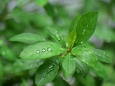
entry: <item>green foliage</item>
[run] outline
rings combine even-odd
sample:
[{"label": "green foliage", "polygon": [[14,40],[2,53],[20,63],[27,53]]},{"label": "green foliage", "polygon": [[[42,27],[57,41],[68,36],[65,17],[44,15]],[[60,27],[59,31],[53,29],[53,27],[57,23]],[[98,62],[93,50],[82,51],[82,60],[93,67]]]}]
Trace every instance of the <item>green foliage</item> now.
[{"label": "green foliage", "polygon": [[[112,20],[114,17],[114,12],[110,9],[114,9],[113,2],[115,1],[110,1],[109,3],[105,2],[108,8],[106,8],[102,2],[104,2],[99,0],[95,1],[90,0],[84,1],[85,3],[81,7],[76,10],[76,8],[70,7],[73,5],[69,4],[68,7],[65,2],[58,0],[60,1],[36,0],[25,0],[27,1],[20,0],[14,1],[6,0],[2,1],[0,0],[0,86],[12,86],[16,85],[23,86],[46,86],[46,84],[53,84],[53,86],[113,86],[115,83],[115,77],[114,75],[115,71],[114,69],[115,63],[114,59],[115,55],[114,50],[115,52],[115,44],[114,46],[115,38],[114,23]],[[103,9],[99,9],[102,5]],[[100,3],[96,6],[95,3]],[[71,2],[74,4],[74,2],[72,0]],[[99,12],[99,18],[97,17]],[[76,0],[75,1],[75,6],[76,6]],[[82,15],[80,13],[81,11]]]},{"label": "green foliage", "polygon": [[47,4],[48,2],[48,0],[36,0],[37,4],[41,6],[43,6]]},{"label": "green foliage", "polygon": [[106,54],[105,52],[99,49],[94,49],[94,52],[97,56],[99,61],[107,63],[111,63],[112,62],[111,58],[107,55]]},{"label": "green foliage", "polygon": [[62,54],[62,53],[66,50],[62,48],[59,44],[52,42],[40,42],[42,43],[37,43],[29,46],[24,49],[21,53],[20,56],[21,58],[32,59],[40,59],[47,58],[58,55]]},{"label": "green foliage", "polygon": [[62,61],[62,64],[61,62],[63,71],[64,76],[66,79],[73,75],[73,73],[74,73],[76,68],[76,64],[74,60],[69,53],[68,55],[66,55]]},{"label": "green foliage", "polygon": [[[29,60],[25,59],[27,60],[23,59],[19,59],[17,60],[16,60],[13,66],[15,72],[21,72],[19,71],[29,70],[34,68],[38,68],[42,63],[43,65],[43,62],[39,60]],[[30,64],[31,64],[31,65],[30,66]]]},{"label": "green foliage", "polygon": [[68,37],[68,47],[71,48],[73,47],[75,43],[77,38],[77,33],[75,28],[72,32],[71,31]]},{"label": "green foliage", "polygon": [[36,74],[35,81],[35,82],[37,86],[41,86],[47,84],[47,83],[52,81],[56,76],[58,72],[59,66],[58,62],[54,62],[50,60],[47,61],[41,66]]},{"label": "green foliage", "polygon": [[27,43],[33,43],[42,41],[46,40],[44,38],[36,34],[28,33],[23,33],[18,35],[17,35],[11,38],[10,37],[10,41],[13,41]]},{"label": "green foliage", "polygon": [[98,13],[96,12],[89,12],[85,14],[80,18],[80,19],[77,24],[76,28],[78,39],[78,44],[86,42],[91,36],[95,30],[97,18],[98,17]]},{"label": "green foliage", "polygon": [[86,76],[88,72],[88,70],[89,70],[87,65],[82,61],[77,58],[74,58],[76,63],[76,72],[79,74],[83,74],[81,75]]}]

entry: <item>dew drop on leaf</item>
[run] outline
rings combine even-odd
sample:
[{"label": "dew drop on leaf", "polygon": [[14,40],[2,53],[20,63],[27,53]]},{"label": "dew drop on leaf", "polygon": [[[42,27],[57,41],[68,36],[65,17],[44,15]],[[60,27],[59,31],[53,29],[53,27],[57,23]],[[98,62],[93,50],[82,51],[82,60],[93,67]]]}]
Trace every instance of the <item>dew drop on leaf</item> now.
[{"label": "dew drop on leaf", "polygon": [[53,68],[52,64],[49,68],[49,69]]},{"label": "dew drop on leaf", "polygon": [[82,34],[85,34],[86,30],[84,29]]},{"label": "dew drop on leaf", "polygon": [[49,47],[48,46],[47,51],[51,51],[51,48]]},{"label": "dew drop on leaf", "polygon": [[83,42],[82,40],[81,45]]},{"label": "dew drop on leaf", "polygon": [[56,35],[56,39],[59,40],[61,40],[60,36]]},{"label": "dew drop on leaf", "polygon": [[40,53],[40,50],[37,50],[36,53]]},{"label": "dew drop on leaf", "polygon": [[46,51],[44,47],[42,50],[42,52],[45,52]]}]

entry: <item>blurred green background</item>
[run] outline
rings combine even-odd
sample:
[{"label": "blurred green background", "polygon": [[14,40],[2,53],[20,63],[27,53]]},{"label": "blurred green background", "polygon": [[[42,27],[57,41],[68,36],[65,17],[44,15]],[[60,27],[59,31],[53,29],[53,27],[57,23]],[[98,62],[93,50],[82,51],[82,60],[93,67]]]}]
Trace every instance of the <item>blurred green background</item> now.
[{"label": "blurred green background", "polygon": [[[74,28],[70,28],[71,22],[73,18],[77,16],[86,12],[93,11],[98,11],[99,14],[96,29],[92,37],[90,38],[89,43],[95,47],[104,50],[109,55],[112,60],[112,64],[105,64],[106,70],[108,77],[107,79],[105,78],[96,77],[96,76],[92,74],[93,77],[89,76],[88,75],[85,79],[81,76],[76,75],[67,81],[66,82],[61,78],[57,76],[57,77],[53,82],[54,84],[50,83],[45,86],[98,86],[115,86],[115,0],[0,0],[0,86],[35,86],[33,76],[36,70],[36,69],[27,70],[25,71],[22,67],[21,72],[16,65],[16,69],[13,69],[12,66],[15,63],[16,59],[19,59],[19,55],[22,50],[27,44],[13,42],[15,43],[13,43],[8,40],[15,35],[26,32],[29,32],[38,34],[42,36],[48,40],[51,40],[46,30],[46,26],[51,26],[58,30],[61,35],[63,36],[64,40],[67,40],[67,36],[69,31]],[[27,66],[28,65],[33,64],[28,62]],[[61,83],[60,85],[58,84]]]}]

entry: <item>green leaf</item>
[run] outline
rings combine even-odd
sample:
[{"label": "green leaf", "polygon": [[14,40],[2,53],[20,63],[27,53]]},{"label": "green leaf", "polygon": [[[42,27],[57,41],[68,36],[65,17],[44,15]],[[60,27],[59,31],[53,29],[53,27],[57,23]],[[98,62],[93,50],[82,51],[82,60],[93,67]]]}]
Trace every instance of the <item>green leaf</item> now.
[{"label": "green leaf", "polygon": [[87,64],[88,66],[94,73],[103,78],[107,78],[107,76],[105,72],[104,67],[101,63],[99,63],[97,56],[94,52],[94,49],[91,47],[85,44],[81,44],[81,45],[76,46],[78,47],[73,48],[72,53],[74,55],[80,60]]},{"label": "green leaf", "polygon": [[71,86],[64,80],[63,79],[59,74],[58,74],[56,78],[52,81],[54,81],[54,86]]},{"label": "green leaf", "polygon": [[41,86],[47,84],[47,83],[52,81],[56,76],[58,72],[59,66],[59,64],[50,60],[48,60],[39,68],[35,78],[35,82],[37,86]]},{"label": "green leaf", "polygon": [[58,28],[54,26],[55,27],[47,27],[46,29],[48,33],[54,40],[55,41],[59,44],[63,46],[65,46],[65,43],[64,38],[63,40],[59,33],[56,29]]},{"label": "green leaf", "polygon": [[[43,64],[43,62],[39,60],[34,60],[30,59],[32,60],[28,59],[30,60],[26,59],[19,59],[17,60],[16,60],[13,66],[14,67],[14,71],[17,72],[24,71],[25,70],[29,70],[34,68],[38,68],[39,66]],[[31,65],[30,66],[30,64],[31,64]]]},{"label": "green leaf", "polygon": [[62,66],[62,68],[64,76],[66,79],[73,75],[73,73],[74,73],[76,68],[76,64],[74,60],[70,54],[67,54],[63,59],[61,64]]},{"label": "green leaf", "polygon": [[39,6],[43,6],[47,4],[48,2],[48,0],[36,0],[36,1]]},{"label": "green leaf", "polygon": [[84,76],[88,73],[88,69],[89,70],[87,65],[82,61],[77,58],[74,58],[74,59],[76,62],[76,72],[82,74]]},{"label": "green leaf", "polygon": [[62,40],[61,39],[60,35],[59,35],[57,30],[51,27],[47,27],[46,29],[47,29],[49,34],[54,40],[58,41]]},{"label": "green leaf", "polygon": [[78,82],[76,86],[96,86],[95,83],[95,78],[88,75],[86,76],[85,77],[78,74],[77,73],[75,77],[77,81]]},{"label": "green leaf", "polygon": [[30,33],[22,33],[20,34],[15,36],[11,38],[10,37],[10,41],[13,41],[27,43],[34,43],[40,41],[42,41],[46,40],[42,37],[36,34]]},{"label": "green leaf", "polygon": [[27,47],[21,52],[20,56],[21,58],[34,59],[42,59],[47,58],[58,55],[63,54],[61,53],[65,52],[65,49],[62,48],[61,45],[58,44],[53,42],[41,42],[39,43],[38,43],[31,45]]},{"label": "green leaf", "polygon": [[112,59],[107,55],[106,54],[103,50],[98,49],[94,49],[94,52],[97,56],[99,61],[107,63],[112,63]]},{"label": "green leaf", "polygon": [[91,67],[91,70],[97,75],[102,78],[107,80],[108,78],[105,68],[99,61],[95,66],[96,67]]},{"label": "green leaf", "polygon": [[78,14],[72,19],[70,26],[70,29],[75,28],[76,28],[78,22],[81,16],[82,15]]},{"label": "green leaf", "polygon": [[95,29],[97,20],[98,14],[97,12],[89,12],[85,14],[79,19],[81,20],[79,20],[76,28],[78,39],[78,44],[85,42],[90,38],[93,33]]},{"label": "green leaf", "polygon": [[10,49],[6,46],[2,46],[0,50],[0,52],[1,56],[11,61],[15,61],[17,58],[16,54]]},{"label": "green leaf", "polygon": [[77,58],[85,63],[89,66],[91,67],[95,67],[95,63],[96,65],[98,61],[97,58],[97,57],[93,51],[92,47],[88,46],[90,45],[84,44],[80,44],[82,45],[79,45],[73,48],[72,50],[72,54],[76,56]]},{"label": "green leaf", "polygon": [[77,36],[76,29],[73,30],[73,31],[69,33],[68,38],[68,47],[71,48],[73,47],[75,42],[76,42]]}]

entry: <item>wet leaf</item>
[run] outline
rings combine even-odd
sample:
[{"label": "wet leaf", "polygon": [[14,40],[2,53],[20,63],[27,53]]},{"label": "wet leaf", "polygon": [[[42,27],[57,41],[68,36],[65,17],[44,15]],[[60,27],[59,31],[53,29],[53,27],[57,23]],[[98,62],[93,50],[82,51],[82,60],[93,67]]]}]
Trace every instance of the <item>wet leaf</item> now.
[{"label": "wet leaf", "polygon": [[47,84],[47,83],[52,81],[56,76],[58,72],[59,66],[59,64],[50,60],[48,60],[39,68],[35,78],[35,82],[37,86],[41,86]]},{"label": "wet leaf", "polygon": [[91,67],[91,70],[98,76],[102,78],[107,80],[108,79],[107,72],[105,69],[104,65],[103,65],[99,62],[94,66],[96,67]]},{"label": "wet leaf", "polygon": [[72,53],[74,55],[80,60],[87,64],[87,65],[91,67],[95,67],[95,63],[96,65],[98,61],[98,59],[94,52],[93,51],[92,47],[88,46],[90,45],[84,44],[80,44],[82,45],[79,45],[73,48]]},{"label": "wet leaf", "polygon": [[57,30],[51,27],[47,27],[46,29],[47,29],[49,34],[53,39],[57,41],[61,41],[61,38]]},{"label": "wet leaf", "polygon": [[61,45],[58,44],[53,42],[42,42],[38,43],[31,45],[27,47],[21,52],[20,56],[21,58],[32,59],[40,59],[49,58],[53,56],[59,55],[65,52],[65,49],[62,48]]},{"label": "wet leaf", "polygon": [[111,63],[112,61],[112,59],[102,50],[98,49],[94,49],[94,52],[97,56],[99,61],[107,63]]},{"label": "wet leaf", "polygon": [[78,43],[78,44],[86,42],[91,36],[95,30],[97,20],[98,14],[97,12],[89,12],[87,13],[82,16],[81,17],[77,24],[76,31],[77,31]]},{"label": "wet leaf", "polygon": [[67,54],[63,59],[61,64],[62,66],[62,68],[64,76],[66,79],[73,75],[73,73],[74,73],[76,68],[76,64],[74,60],[70,54]]},{"label": "wet leaf", "polygon": [[77,58],[74,58],[74,59],[76,63],[76,72],[82,74],[84,76],[87,74],[89,69],[87,65],[82,61]]}]

